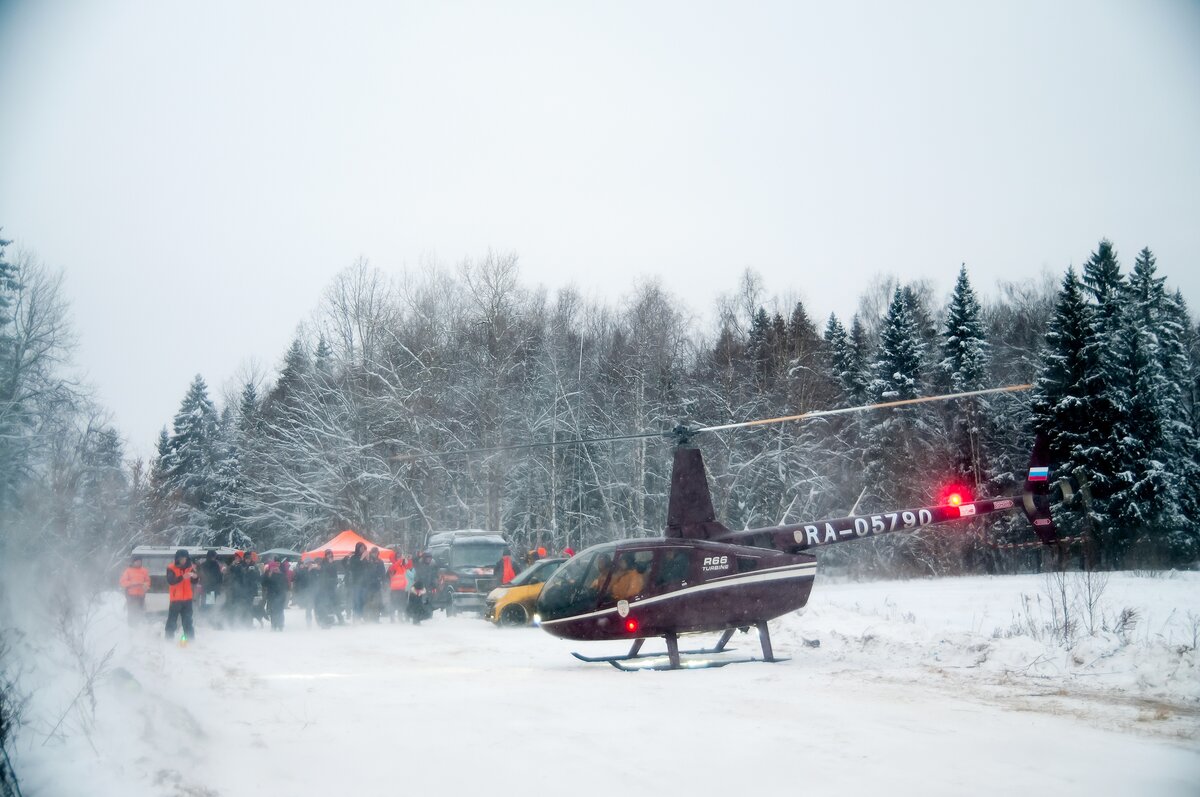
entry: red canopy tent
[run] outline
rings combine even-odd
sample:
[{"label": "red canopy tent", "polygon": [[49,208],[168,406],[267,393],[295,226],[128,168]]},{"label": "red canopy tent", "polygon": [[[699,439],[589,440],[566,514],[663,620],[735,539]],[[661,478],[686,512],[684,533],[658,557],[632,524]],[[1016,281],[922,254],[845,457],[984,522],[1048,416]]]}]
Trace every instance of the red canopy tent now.
[{"label": "red canopy tent", "polygon": [[378,548],[381,559],[385,561],[394,561],[395,555],[393,551],[385,547],[371,542],[352,530],[344,530],[324,544],[302,553],[301,561],[309,561],[322,558],[326,550],[332,550],[335,559],[342,559],[352,555],[357,544],[361,542],[365,545],[368,554],[372,548]]}]

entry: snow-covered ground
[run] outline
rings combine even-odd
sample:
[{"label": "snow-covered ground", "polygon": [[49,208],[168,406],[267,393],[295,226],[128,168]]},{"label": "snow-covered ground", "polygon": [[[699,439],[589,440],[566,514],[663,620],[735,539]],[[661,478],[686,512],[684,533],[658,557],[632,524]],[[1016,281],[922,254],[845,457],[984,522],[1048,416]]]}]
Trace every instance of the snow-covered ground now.
[{"label": "snow-covered ground", "polygon": [[[499,630],[473,618],[436,618],[419,628],[388,624],[306,630],[300,615],[289,611],[287,632],[199,630],[187,649],[162,641],[158,627],[125,628],[116,596],[97,614],[88,637],[93,651],[116,650],[95,692],[95,719],[78,700],[80,680],[64,646],[46,644],[40,664],[22,679],[34,692],[31,715],[65,719],[54,733],[43,719],[23,729],[17,765],[26,797],[70,795],[379,795],[417,790],[445,795],[500,793],[591,795],[782,793],[855,794],[884,789],[887,794],[1200,795],[1200,666],[1195,648],[1200,621],[1200,573],[1110,577],[1093,618],[1097,634],[1088,636],[1084,616],[1076,644],[1064,646],[1038,625],[1048,621],[1052,583],[1040,576],[817,584],[807,612],[771,623],[776,652],[792,659],[778,664],[751,663],[703,671],[626,673],[573,659],[568,651],[619,652],[624,645],[570,643],[536,630]],[[1126,606],[1138,614],[1119,634],[1111,631]],[[737,635],[738,653],[757,652],[756,637]]]}]

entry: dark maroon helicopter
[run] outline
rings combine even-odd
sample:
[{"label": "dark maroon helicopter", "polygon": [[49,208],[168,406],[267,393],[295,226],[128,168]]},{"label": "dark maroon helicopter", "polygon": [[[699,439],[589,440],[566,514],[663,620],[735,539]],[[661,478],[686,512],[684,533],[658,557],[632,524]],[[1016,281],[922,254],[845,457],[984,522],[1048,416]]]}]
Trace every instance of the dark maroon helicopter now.
[{"label": "dark maroon helicopter", "polygon": [[[741,661],[775,661],[766,621],[806,606],[817,570],[817,558],[809,549],[1019,509],[1024,511],[1042,542],[1049,546],[1060,542],[1050,512],[1050,478],[1044,443],[1036,443],[1022,495],[736,531],[731,531],[716,520],[701,452],[690,441],[695,434],[857,411],[1029,388],[1023,385],[712,427],[678,427],[669,434],[675,439],[674,459],[665,536],[605,543],[586,549],[564,564],[547,582],[538,599],[537,614],[541,627],[553,635],[574,640],[631,640],[631,649],[625,655],[596,657],[573,654],[585,662],[607,662],[621,669],[670,669],[720,666]],[[704,658],[724,651],[735,630],[758,629],[763,659]],[[680,651],[679,635],[699,632],[721,633],[712,648]],[[667,653],[641,653],[645,639],[663,637]]]}]

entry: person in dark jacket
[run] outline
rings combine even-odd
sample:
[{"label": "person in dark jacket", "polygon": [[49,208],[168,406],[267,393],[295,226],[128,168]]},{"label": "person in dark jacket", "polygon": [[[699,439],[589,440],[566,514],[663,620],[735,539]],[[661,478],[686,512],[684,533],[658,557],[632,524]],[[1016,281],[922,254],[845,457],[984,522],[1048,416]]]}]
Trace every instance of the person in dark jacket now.
[{"label": "person in dark jacket", "polygon": [[363,572],[364,584],[364,611],[365,619],[375,623],[379,623],[382,606],[382,594],[383,586],[386,575],[386,564],[380,559],[379,548],[372,548]]},{"label": "person in dark jacket", "polygon": [[297,605],[304,609],[306,627],[311,628],[315,612],[316,596],[318,586],[318,564],[311,560],[302,563],[295,571],[293,582],[293,592]]},{"label": "person in dark jacket", "polygon": [[246,556],[237,556],[226,575],[229,586],[226,602],[234,627],[250,627],[254,618],[255,608],[254,604],[259,587],[259,573]]},{"label": "person in dark jacket", "polygon": [[215,549],[209,549],[206,553],[205,559],[198,565],[199,581],[202,588],[200,610],[206,613],[209,608],[215,607],[221,590],[223,579],[222,570]]},{"label": "person in dark jacket", "polygon": [[364,620],[364,607],[366,596],[366,574],[368,562],[366,558],[366,547],[365,543],[360,542],[356,544],[354,552],[345,562],[347,584],[350,595],[353,619],[359,621]]},{"label": "person in dark jacket", "polygon": [[274,556],[266,568],[261,578],[264,600],[264,606],[271,623],[272,631],[282,631],[284,627],[284,613],[288,600],[288,587],[287,576],[280,564],[278,556]]},{"label": "person in dark jacket", "polygon": [[169,609],[165,629],[165,635],[167,639],[173,638],[178,621],[182,621],[183,635],[182,644],[194,637],[192,615],[193,583],[197,580],[198,576],[188,553],[185,549],[178,549],[172,564],[167,566],[166,575],[169,594]]},{"label": "person in dark jacket", "polygon": [[337,603],[338,568],[331,550],[326,550],[323,557],[320,561],[320,568],[317,574],[317,589],[315,599],[315,611],[318,624],[323,628],[330,628],[336,617],[338,624],[342,623],[341,613]]},{"label": "person in dark jacket", "polygon": [[417,561],[413,569],[412,586],[413,592],[409,599],[408,608],[409,616],[413,623],[418,625],[422,620],[429,619],[432,615],[432,592],[437,585],[437,571],[433,564],[432,555],[428,552],[424,552]]}]

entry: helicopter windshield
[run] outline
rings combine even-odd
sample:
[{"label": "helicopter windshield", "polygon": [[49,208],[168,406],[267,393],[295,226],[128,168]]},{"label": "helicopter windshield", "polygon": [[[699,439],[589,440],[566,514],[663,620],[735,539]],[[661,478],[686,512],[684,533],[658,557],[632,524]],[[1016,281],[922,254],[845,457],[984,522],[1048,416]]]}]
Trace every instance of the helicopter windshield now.
[{"label": "helicopter windshield", "polygon": [[544,586],[538,602],[538,610],[543,620],[553,620],[586,612],[594,609],[608,583],[613,564],[613,547],[606,546],[579,555],[565,562]]}]

